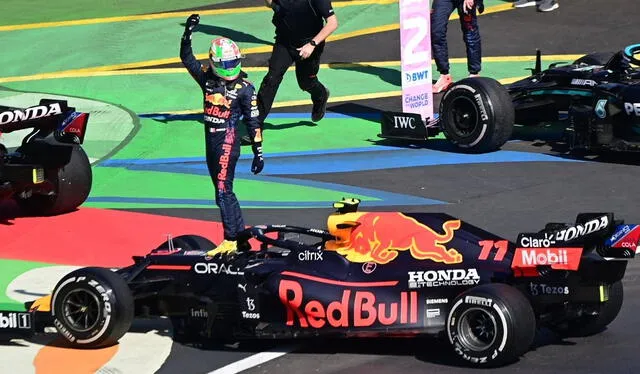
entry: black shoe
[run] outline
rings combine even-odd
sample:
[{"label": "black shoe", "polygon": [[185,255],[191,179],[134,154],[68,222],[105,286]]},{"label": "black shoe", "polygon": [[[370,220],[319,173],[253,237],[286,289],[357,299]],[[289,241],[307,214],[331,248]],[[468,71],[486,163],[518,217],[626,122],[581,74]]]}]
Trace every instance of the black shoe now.
[{"label": "black shoe", "polygon": [[322,99],[317,102],[313,102],[312,114],[311,118],[313,122],[317,122],[321,120],[324,116],[326,112],[326,110],[328,99],[330,95],[330,91],[326,88],[325,89],[326,93]]}]

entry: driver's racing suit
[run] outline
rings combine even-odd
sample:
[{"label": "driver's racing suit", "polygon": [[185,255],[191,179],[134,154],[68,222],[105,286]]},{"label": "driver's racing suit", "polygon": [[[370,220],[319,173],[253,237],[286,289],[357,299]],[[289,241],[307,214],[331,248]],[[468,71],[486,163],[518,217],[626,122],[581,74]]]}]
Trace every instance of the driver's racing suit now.
[{"label": "driver's racing suit", "polygon": [[235,241],[238,233],[246,228],[238,201],[233,191],[233,182],[236,164],[240,154],[240,139],[237,129],[239,120],[242,114],[253,145],[253,150],[256,156],[262,157],[261,151],[262,133],[258,117],[257,97],[253,84],[245,79],[247,75],[243,71],[235,81],[226,81],[215,76],[208,66],[203,66],[193,55],[190,35],[185,33],[181,40],[180,56],[183,64],[202,89],[204,102],[204,117],[207,167],[215,187],[215,200],[220,210],[224,232],[224,240]]}]

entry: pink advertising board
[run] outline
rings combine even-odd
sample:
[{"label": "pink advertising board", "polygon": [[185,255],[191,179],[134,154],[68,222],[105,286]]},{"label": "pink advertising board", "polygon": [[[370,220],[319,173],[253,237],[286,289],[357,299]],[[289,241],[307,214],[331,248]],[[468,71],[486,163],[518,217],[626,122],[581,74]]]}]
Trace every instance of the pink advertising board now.
[{"label": "pink advertising board", "polygon": [[430,26],[431,0],[399,0],[400,14],[401,54],[402,98],[403,112],[420,114],[425,122],[428,117],[433,121],[433,102],[431,56],[431,39]]}]

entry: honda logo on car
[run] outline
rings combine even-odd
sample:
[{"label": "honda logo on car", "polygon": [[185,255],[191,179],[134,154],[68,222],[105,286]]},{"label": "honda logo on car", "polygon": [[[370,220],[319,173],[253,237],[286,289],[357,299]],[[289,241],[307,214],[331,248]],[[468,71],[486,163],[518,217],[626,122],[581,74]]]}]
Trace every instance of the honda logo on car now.
[{"label": "honda logo on car", "polygon": [[231,265],[225,264],[221,264],[209,262],[210,263],[196,263],[194,266],[194,271],[199,274],[212,274],[219,275],[217,274],[238,275],[244,275],[238,268],[232,269]]},{"label": "honda logo on car", "polygon": [[412,271],[408,272],[409,280],[409,288],[412,289],[426,287],[451,286],[470,285],[479,284],[480,278],[476,268],[470,269],[451,269],[441,270],[419,271]]},{"label": "honda logo on car", "polygon": [[517,248],[514,257],[512,267],[517,268],[523,268],[541,266],[551,266],[556,269],[573,270],[577,270],[579,265],[582,248]]},{"label": "honda logo on car", "polygon": [[553,232],[541,233],[538,238],[536,234],[523,235],[519,237],[518,243],[520,247],[535,247],[539,248],[544,247],[551,247],[559,241],[563,241],[565,242],[574,240],[580,237],[588,235],[608,227],[609,223],[609,218],[605,215],[589,221],[583,224],[579,224]]},{"label": "honda logo on car", "polygon": [[551,239],[558,241],[568,241],[576,239],[576,238],[590,234],[608,227],[609,223],[609,219],[606,215],[594,219],[587,222],[583,224],[578,224],[574,226],[558,231]]},{"label": "honda logo on car", "polygon": [[59,103],[53,103],[46,106],[36,106],[24,109],[24,110],[17,109],[3,112],[0,112],[0,125],[14,122],[31,120],[54,115],[58,115],[62,113],[61,107]]}]

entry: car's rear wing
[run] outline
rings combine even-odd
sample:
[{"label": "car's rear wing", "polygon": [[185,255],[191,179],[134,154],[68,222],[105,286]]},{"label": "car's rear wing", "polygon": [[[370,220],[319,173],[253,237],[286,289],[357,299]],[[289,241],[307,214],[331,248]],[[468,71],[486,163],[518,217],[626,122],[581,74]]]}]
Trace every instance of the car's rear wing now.
[{"label": "car's rear wing", "polygon": [[522,233],[518,235],[516,246],[520,248],[582,248],[583,253],[595,252],[607,259],[627,259],[634,258],[639,249],[638,245],[640,240],[640,226],[633,224],[624,224],[624,220],[614,220],[614,213],[579,213],[576,218],[575,224],[559,223],[548,223],[544,229],[535,233]]},{"label": "car's rear wing", "polygon": [[67,101],[63,100],[41,99],[39,105],[34,106],[23,109],[4,106],[0,106],[0,134],[5,133],[32,128],[32,132],[24,138],[23,142],[27,142],[52,136],[60,143],[73,144],[82,144],[84,140],[89,113],[77,112],[75,108],[68,106]]}]

